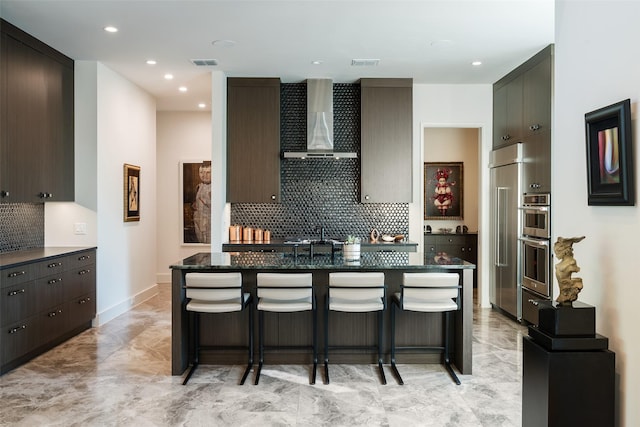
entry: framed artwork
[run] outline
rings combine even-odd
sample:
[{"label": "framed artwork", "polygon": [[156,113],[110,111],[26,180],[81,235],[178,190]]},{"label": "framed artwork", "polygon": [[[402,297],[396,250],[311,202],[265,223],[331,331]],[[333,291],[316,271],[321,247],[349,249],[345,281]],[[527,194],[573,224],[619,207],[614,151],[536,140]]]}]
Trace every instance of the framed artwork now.
[{"label": "framed artwork", "polygon": [[635,196],[631,131],[630,99],[622,101],[585,114],[587,161],[588,193],[588,205],[608,205],[631,206],[635,204]]},{"label": "framed artwork", "polygon": [[123,192],[124,194],[124,222],[140,221],[140,167],[128,164],[124,164]]},{"label": "framed artwork", "polygon": [[182,245],[209,245],[211,241],[211,160],[180,161],[180,180],[181,202],[182,234]]},{"label": "framed artwork", "polygon": [[424,220],[463,220],[463,162],[451,162],[447,163],[439,162],[424,162]]}]

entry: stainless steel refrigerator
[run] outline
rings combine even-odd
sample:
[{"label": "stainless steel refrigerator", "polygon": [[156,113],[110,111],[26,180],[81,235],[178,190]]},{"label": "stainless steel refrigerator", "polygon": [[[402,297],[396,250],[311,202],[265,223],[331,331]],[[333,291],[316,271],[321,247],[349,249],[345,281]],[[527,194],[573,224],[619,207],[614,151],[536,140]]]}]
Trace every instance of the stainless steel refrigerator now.
[{"label": "stainless steel refrigerator", "polygon": [[518,239],[520,233],[521,223],[520,207],[522,195],[522,172],[523,152],[521,142],[491,152],[490,164],[491,172],[491,276],[490,301],[493,306],[498,308],[520,320],[521,316],[521,288],[519,271],[521,246]]}]

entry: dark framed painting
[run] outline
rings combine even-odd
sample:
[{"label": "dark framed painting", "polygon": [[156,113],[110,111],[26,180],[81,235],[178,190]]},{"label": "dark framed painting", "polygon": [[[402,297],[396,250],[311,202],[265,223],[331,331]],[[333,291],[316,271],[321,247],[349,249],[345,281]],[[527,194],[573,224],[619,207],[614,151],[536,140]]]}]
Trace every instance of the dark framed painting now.
[{"label": "dark framed painting", "polygon": [[588,187],[588,205],[607,205],[630,206],[635,205],[635,194],[632,147],[630,99],[622,101],[585,114]]},{"label": "dark framed painting", "polygon": [[424,220],[463,220],[463,162],[424,162]]},{"label": "dark framed painting", "polygon": [[186,246],[191,245],[209,245],[211,241],[211,160],[180,161],[180,175],[182,234],[182,244]]},{"label": "dark framed painting", "polygon": [[124,177],[123,181],[124,187],[124,222],[140,221],[140,167],[128,164],[124,164]]}]

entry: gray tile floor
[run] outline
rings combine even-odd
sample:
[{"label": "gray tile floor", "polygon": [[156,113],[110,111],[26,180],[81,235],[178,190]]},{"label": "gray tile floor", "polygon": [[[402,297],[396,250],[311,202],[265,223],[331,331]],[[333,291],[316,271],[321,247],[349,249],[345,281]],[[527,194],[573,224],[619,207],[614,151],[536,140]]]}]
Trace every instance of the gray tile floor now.
[{"label": "gray tile floor", "polygon": [[320,425],[343,426],[521,426],[522,336],[527,329],[489,309],[474,309],[473,375],[459,375],[463,385],[457,387],[440,365],[399,365],[406,385],[398,386],[391,372],[386,366],[388,385],[380,385],[375,365],[331,365],[331,385],[323,385],[320,379],[315,386],[308,385],[308,368],[304,366],[264,366],[259,386],[248,384],[238,387],[237,382],[243,370],[243,366],[200,366],[186,387],[181,386],[181,378],[170,376],[170,288],[162,285],[159,295],[103,326],[89,330],[0,378],[0,425],[5,426],[264,426],[303,426]]}]

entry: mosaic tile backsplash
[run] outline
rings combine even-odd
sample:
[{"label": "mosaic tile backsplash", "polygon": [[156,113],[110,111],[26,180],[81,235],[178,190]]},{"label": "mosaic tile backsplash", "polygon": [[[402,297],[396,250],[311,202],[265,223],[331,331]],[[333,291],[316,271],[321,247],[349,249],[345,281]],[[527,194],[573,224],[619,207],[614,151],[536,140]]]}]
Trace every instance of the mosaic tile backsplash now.
[{"label": "mosaic tile backsplash", "polygon": [[27,249],[44,247],[44,204],[12,203],[0,203],[0,253],[3,253]]},{"label": "mosaic tile backsplash", "polygon": [[[408,235],[408,203],[360,204],[360,158],[335,160],[331,159],[315,160],[281,159],[281,202],[277,204],[231,204],[231,224],[259,227],[271,230],[272,237],[286,239],[295,237],[320,238],[318,227],[325,227],[327,238],[344,239],[348,234],[367,238],[374,227],[382,233]],[[360,152],[360,86],[356,84],[337,84],[333,85],[334,99],[334,150]],[[306,83],[281,84],[281,151],[306,151]]]}]

